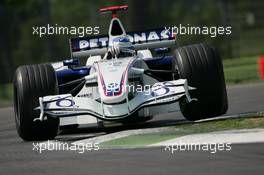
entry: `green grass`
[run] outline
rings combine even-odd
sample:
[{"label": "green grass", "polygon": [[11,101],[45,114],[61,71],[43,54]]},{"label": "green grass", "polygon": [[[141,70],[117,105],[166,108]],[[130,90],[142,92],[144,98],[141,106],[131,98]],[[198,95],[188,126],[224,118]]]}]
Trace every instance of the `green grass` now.
[{"label": "green grass", "polygon": [[243,57],[245,58],[233,59],[228,59],[223,61],[225,77],[227,85],[228,84],[236,84],[250,82],[255,82],[260,81],[258,73],[258,68],[257,63],[258,57]]},{"label": "green grass", "polygon": [[154,133],[133,135],[126,137],[113,140],[101,143],[100,145],[103,147],[107,147],[130,146],[139,146],[152,144],[171,139],[186,135],[204,133],[216,131],[219,131],[235,129],[245,129],[260,128],[264,128],[264,119],[263,114],[248,118],[232,119],[222,120],[197,123],[184,124],[178,125],[172,127],[166,131]]},{"label": "green grass", "polygon": [[161,134],[155,133],[157,134],[142,134],[134,135],[123,138],[121,138],[105,142],[101,143],[100,146],[101,147],[110,147],[127,146],[140,146],[147,145],[160,142],[166,140],[172,139],[176,137],[175,133],[159,133]]}]

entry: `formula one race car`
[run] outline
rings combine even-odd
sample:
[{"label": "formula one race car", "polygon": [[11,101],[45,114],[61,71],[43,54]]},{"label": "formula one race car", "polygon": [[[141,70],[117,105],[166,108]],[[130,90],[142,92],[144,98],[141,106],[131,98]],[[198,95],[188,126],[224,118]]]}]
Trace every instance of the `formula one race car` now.
[{"label": "formula one race car", "polygon": [[[223,114],[227,111],[228,104],[222,62],[216,49],[205,44],[197,44],[176,48],[176,36],[168,30],[160,29],[141,32],[126,32],[116,12],[126,10],[129,6],[116,6],[100,9],[101,12],[113,12],[108,35],[89,38],[80,38],[70,39],[71,59],[56,63],[20,66],[16,71],[14,79],[14,104],[16,125],[19,136],[25,140],[42,140],[55,138],[61,126],[91,123],[101,124],[106,123],[122,123],[143,122],[151,119],[154,115],[180,111],[190,121],[213,117]],[[81,57],[87,59],[85,66],[79,66]],[[173,49],[173,54],[168,55],[170,49]],[[153,57],[154,53],[159,56]]]}]

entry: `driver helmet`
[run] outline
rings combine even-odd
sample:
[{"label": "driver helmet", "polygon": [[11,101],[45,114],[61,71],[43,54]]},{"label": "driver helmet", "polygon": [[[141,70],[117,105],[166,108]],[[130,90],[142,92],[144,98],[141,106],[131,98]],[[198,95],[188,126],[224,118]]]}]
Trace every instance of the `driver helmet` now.
[{"label": "driver helmet", "polygon": [[118,58],[126,57],[130,57],[134,55],[135,52],[132,44],[127,36],[122,36],[124,37],[118,37],[113,39],[112,44],[111,52]]}]

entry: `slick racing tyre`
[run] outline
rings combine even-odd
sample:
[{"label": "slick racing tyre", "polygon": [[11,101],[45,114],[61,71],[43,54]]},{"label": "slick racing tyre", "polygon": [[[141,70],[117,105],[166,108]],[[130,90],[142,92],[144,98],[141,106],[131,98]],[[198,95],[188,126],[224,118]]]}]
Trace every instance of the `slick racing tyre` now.
[{"label": "slick racing tyre", "polygon": [[187,79],[189,86],[196,88],[195,90],[190,90],[191,98],[195,98],[198,100],[188,103],[185,98],[180,100],[180,105],[181,111],[185,118],[192,121],[201,119],[214,117],[222,114],[226,113],[228,107],[228,103],[225,82],[222,62],[219,54],[216,49],[205,44],[196,44],[179,48],[175,50],[174,57],[172,64],[173,71],[178,71],[179,78]]},{"label": "slick racing tyre", "polygon": [[47,116],[47,120],[41,121],[32,121],[40,115],[40,111],[34,109],[39,106],[39,98],[48,95],[53,95],[58,94],[58,89],[56,76],[53,67],[49,64],[38,64],[40,65],[25,66],[21,66],[16,70],[14,78],[14,101],[15,119],[17,131],[20,137],[24,140],[28,141],[53,139],[57,134],[59,126],[59,119],[50,117]]}]

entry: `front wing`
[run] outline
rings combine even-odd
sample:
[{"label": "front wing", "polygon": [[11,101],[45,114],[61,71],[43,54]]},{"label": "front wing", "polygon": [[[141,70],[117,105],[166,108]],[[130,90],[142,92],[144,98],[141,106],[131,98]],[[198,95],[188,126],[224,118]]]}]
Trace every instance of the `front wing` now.
[{"label": "front wing", "polygon": [[189,94],[189,90],[195,89],[189,86],[186,79],[173,80],[175,81],[159,82],[154,84],[151,89],[140,92],[131,100],[127,99],[124,103],[110,104],[106,104],[102,102],[98,99],[87,98],[83,97],[74,97],[70,94],[40,97],[39,100],[41,105],[35,109],[41,111],[39,118],[34,119],[37,120],[44,120],[45,116],[48,115],[52,117],[67,117],[85,115],[91,115],[102,120],[121,120],[128,117],[132,115],[139,110],[145,107],[161,105],[166,104],[173,103],[177,102],[180,98],[186,98],[189,102],[193,100]]}]

